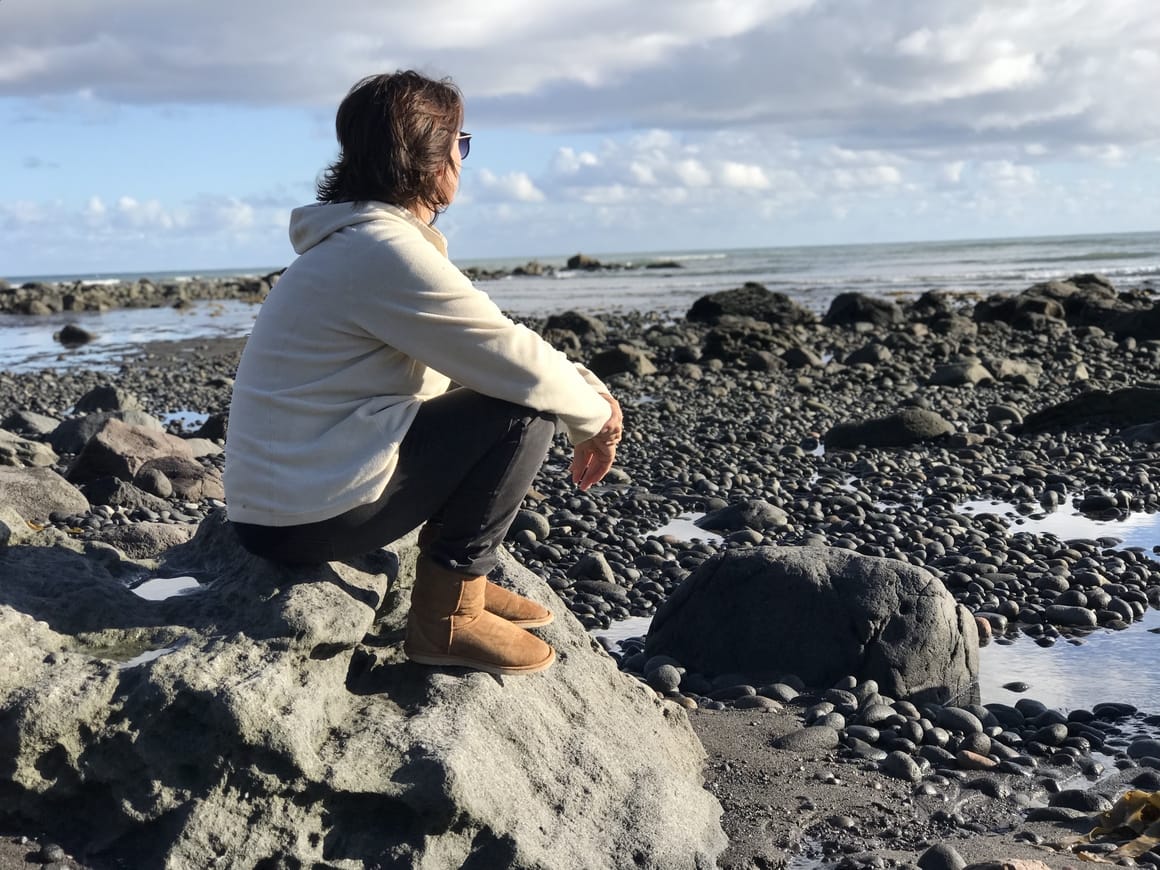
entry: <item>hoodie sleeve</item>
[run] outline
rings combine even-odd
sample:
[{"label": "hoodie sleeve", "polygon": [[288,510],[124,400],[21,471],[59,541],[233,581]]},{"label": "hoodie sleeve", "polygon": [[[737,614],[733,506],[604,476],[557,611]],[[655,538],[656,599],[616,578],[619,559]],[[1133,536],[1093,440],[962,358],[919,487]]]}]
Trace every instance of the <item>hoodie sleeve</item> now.
[{"label": "hoodie sleeve", "polygon": [[476,392],[553,414],[564,424],[573,445],[595,436],[611,416],[611,409],[592,382],[601,383],[584,368],[576,366],[535,332],[505,316],[494,302],[416,231],[397,232],[377,222],[363,229],[375,239],[374,254],[365,265],[361,257],[348,261],[348,275],[356,286],[362,329],[392,347]]}]

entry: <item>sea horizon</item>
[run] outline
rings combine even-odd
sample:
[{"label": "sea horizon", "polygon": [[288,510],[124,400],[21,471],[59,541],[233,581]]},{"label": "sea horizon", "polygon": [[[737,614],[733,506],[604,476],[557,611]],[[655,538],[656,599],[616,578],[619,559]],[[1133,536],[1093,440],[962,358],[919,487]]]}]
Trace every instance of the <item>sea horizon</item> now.
[{"label": "sea horizon", "polygon": [[[941,247],[1007,246],[1028,243],[1032,244],[1154,236],[1157,250],[1151,253],[1160,272],[1160,229],[1114,232],[947,238],[899,241],[855,242],[681,249],[665,248],[649,250],[597,251],[578,249],[568,253],[508,255],[490,257],[450,258],[462,268],[509,270],[535,261],[562,270],[570,257],[581,253],[605,264],[637,266],[664,260],[690,260],[725,257],[762,252],[841,251],[878,251],[903,248],[930,249]],[[283,264],[199,268],[100,270],[65,273],[13,274],[0,273],[0,279],[16,285],[33,282],[56,284],[130,282],[145,278],[155,281],[259,277],[283,270],[294,258]],[[1100,259],[1099,255],[1086,258],[1092,261]],[[1082,256],[1075,259],[1081,262],[1086,259]]]}]

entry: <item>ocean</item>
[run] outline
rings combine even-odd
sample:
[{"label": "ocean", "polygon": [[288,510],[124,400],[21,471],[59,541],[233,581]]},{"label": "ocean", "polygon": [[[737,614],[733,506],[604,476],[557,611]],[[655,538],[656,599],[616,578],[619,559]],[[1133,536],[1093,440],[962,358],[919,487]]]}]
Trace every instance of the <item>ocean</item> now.
[{"label": "ocean", "polygon": [[[1017,293],[1037,282],[1087,272],[1100,272],[1121,289],[1160,290],[1160,231],[1114,234],[928,242],[684,251],[674,250],[605,254],[587,252],[602,262],[626,267],[589,272],[564,269],[567,256],[456,260],[461,267],[510,270],[533,259],[556,270],[549,277],[514,276],[478,283],[504,310],[521,316],[540,316],[572,309],[591,311],[650,311],[679,318],[700,296],[756,281],[822,314],[836,295],[849,290],[904,299],[934,289],[966,294]],[[245,336],[249,331],[258,308],[243,302],[202,302],[180,312],[169,309],[118,310],[99,314],[66,314],[43,318],[0,315],[0,369],[26,370],[43,366],[100,365],[103,357],[145,340]],[[82,275],[11,276],[8,281],[107,282],[148,277],[156,281],[268,274],[278,266],[247,269]],[[98,340],[78,353],[62,354],[50,335],[65,322],[76,322],[98,335]],[[647,268],[648,264],[677,263],[667,268]]]},{"label": "ocean", "polygon": [[[965,293],[1018,292],[1033,283],[1083,272],[1100,272],[1118,287],[1153,286],[1160,280],[1160,231],[1113,234],[924,242],[684,251],[674,250],[604,254],[585,252],[604,263],[625,265],[631,268],[593,272],[564,270],[567,256],[455,260],[459,266],[510,270],[534,259],[557,270],[553,277],[513,277],[479,283],[503,309],[520,314],[545,314],[571,307],[587,310],[651,310],[682,314],[698,297],[753,281],[787,294],[815,310],[823,311],[836,294],[847,291],[905,297],[936,289]],[[223,277],[266,274],[280,267],[271,265],[263,268],[173,272],[9,277],[14,284],[29,280],[52,281],[170,280],[193,276]],[[647,264],[672,261],[680,268],[644,268]]]}]

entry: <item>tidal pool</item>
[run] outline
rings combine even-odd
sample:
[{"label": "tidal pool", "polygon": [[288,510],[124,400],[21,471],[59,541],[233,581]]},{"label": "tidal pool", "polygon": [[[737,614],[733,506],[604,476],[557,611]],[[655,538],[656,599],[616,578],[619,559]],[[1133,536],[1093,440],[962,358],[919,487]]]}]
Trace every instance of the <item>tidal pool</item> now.
[{"label": "tidal pool", "polygon": [[147,580],[135,586],[131,590],[141,598],[152,601],[159,601],[178,596],[191,594],[200,591],[203,587],[195,578],[188,576],[180,576],[169,578],[155,578]]}]

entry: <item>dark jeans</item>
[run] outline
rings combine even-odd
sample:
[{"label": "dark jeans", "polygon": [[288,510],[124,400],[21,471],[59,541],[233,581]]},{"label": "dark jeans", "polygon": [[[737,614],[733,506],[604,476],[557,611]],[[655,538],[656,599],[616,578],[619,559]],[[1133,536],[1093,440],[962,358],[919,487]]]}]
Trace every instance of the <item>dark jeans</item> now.
[{"label": "dark jeans", "polygon": [[437,536],[424,550],[428,557],[444,567],[469,576],[485,575],[497,564],[497,552],[545,457],[555,431],[555,416],[459,388],[424,403],[402,443],[397,467],[379,499],[322,522],[286,527],[232,523],[244,547],[252,553],[280,562],[305,563],[341,560],[374,550],[400,538],[429,519],[440,527]]}]

